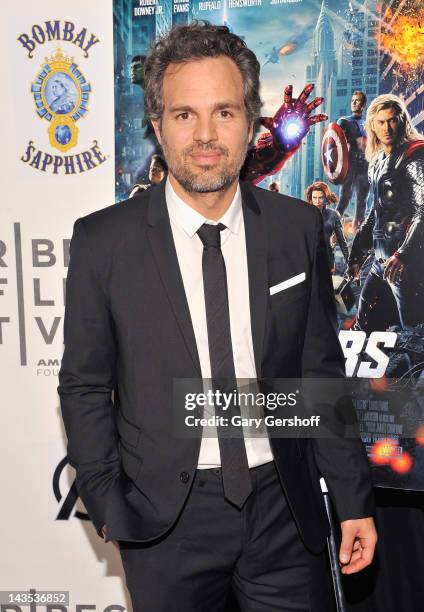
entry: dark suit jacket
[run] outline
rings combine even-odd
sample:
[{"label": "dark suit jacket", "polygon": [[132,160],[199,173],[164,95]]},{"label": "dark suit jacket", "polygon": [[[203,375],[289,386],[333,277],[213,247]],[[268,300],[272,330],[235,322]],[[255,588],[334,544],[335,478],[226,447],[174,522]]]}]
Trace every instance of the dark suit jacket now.
[{"label": "dark suit jacket", "polygon": [[[58,389],[68,441],[68,460],[76,470],[78,491],[98,532],[107,523],[107,540],[151,541],[166,533],[174,524],[187,497],[197,464],[201,439],[175,438],[172,415],[172,378],[199,378],[201,374],[196,344],[166,206],[164,183],[133,199],[90,214],[75,223],[66,291],[65,346]],[[320,212],[310,204],[241,183],[248,266],[252,335],[258,377],[273,378],[324,377],[344,377],[344,358],[338,339],[336,312]],[[360,440],[308,440],[272,439],[272,448],[283,486],[304,543],[313,551],[322,551],[329,529],[319,485],[320,472],[325,477],[340,520],[370,516],[374,511],[368,463]],[[307,280],[271,296],[268,288],[304,271]],[[119,391],[113,402],[113,390]]]}]

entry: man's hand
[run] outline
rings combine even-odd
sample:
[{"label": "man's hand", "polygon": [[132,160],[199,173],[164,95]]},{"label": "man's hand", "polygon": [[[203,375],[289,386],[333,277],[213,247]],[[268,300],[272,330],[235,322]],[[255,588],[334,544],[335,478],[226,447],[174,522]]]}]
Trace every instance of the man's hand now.
[{"label": "man's hand", "polygon": [[339,557],[342,567],[341,572],[344,574],[351,574],[360,571],[371,564],[374,555],[377,537],[374,521],[372,517],[367,518],[348,520],[341,522],[342,538]]},{"label": "man's hand", "polygon": [[404,265],[398,256],[394,254],[385,262],[384,266],[384,270],[383,277],[391,283],[395,283],[396,281],[400,280],[402,274],[405,266]]}]

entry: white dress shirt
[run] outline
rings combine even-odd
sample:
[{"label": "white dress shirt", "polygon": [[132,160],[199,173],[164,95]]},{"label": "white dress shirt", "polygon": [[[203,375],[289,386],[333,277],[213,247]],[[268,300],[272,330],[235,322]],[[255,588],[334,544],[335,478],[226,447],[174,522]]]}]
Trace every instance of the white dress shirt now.
[{"label": "white dress shirt", "polygon": [[[211,379],[211,372],[202,268],[203,245],[197,233],[198,229],[205,223],[222,223],[228,228],[221,232],[221,248],[225,263],[227,276],[231,336],[235,370],[237,379],[256,379],[256,373],[251,330],[248,273],[244,223],[239,185],[234,198],[226,212],[219,221],[208,220],[183,201],[175,192],[168,177],[165,190],[167,206],[180,269],[190,312],[200,363],[202,378]],[[249,468],[274,460],[268,437],[244,437]],[[221,466],[218,437],[202,437],[198,468],[203,469]]]}]

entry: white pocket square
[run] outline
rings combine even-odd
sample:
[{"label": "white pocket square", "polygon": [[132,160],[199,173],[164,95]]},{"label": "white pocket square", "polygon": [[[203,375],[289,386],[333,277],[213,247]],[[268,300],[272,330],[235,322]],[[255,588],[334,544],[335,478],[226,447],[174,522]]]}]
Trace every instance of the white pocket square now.
[{"label": "white pocket square", "polygon": [[305,280],[306,276],[304,272],[285,280],[280,283],[269,288],[270,295],[272,295],[299,283]]}]

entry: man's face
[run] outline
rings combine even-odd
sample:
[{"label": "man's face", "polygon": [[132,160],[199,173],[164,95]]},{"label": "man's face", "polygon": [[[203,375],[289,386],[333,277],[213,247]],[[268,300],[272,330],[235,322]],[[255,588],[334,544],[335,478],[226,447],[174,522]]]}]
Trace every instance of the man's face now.
[{"label": "man's face", "polygon": [[364,105],[364,101],[361,95],[354,94],[351,99],[351,109],[352,113],[361,113]]},{"label": "man's face", "polygon": [[163,98],[164,108],[162,120],[152,121],[158,139],[162,147],[169,171],[186,191],[202,193],[214,192],[226,189],[237,180],[246,155],[248,145],[253,135],[253,124],[249,125],[245,113],[242,76],[235,63],[226,56],[215,58],[208,58],[183,64],[171,64],[166,70],[163,83]]},{"label": "man's face", "polygon": [[165,173],[162,167],[158,164],[153,163],[150,167],[149,172],[149,179],[151,183],[155,184],[159,184],[165,177]]},{"label": "man's face", "polygon": [[386,146],[391,146],[396,142],[399,131],[399,119],[394,108],[380,110],[374,117],[372,124],[374,131],[380,143]]},{"label": "man's face", "polygon": [[323,192],[318,190],[313,190],[311,196],[311,201],[314,206],[321,207],[325,204],[325,196]]},{"label": "man's face", "polygon": [[132,60],[130,68],[131,81],[135,84],[143,84],[143,79],[144,59],[140,58]]}]

